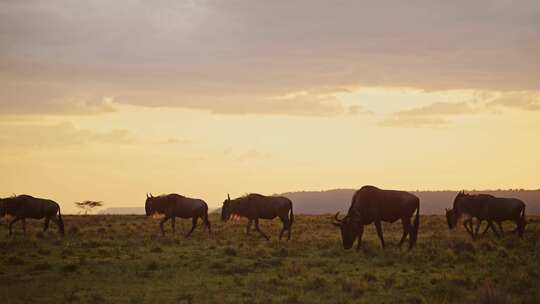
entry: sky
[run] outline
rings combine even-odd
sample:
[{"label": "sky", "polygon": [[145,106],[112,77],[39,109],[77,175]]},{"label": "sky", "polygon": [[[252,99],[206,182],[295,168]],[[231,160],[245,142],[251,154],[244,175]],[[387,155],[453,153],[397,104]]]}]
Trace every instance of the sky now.
[{"label": "sky", "polygon": [[164,1],[20,1],[0,0],[0,197],[23,193],[54,199],[69,213],[77,211],[72,203],[85,200],[103,200],[106,207],[142,206],[146,193],[176,193],[204,199],[212,207],[219,207],[229,192],[232,197],[251,192],[270,194],[290,191],[361,187],[366,184],[402,190],[540,188],[540,2],[535,0],[513,1],[335,1]]}]

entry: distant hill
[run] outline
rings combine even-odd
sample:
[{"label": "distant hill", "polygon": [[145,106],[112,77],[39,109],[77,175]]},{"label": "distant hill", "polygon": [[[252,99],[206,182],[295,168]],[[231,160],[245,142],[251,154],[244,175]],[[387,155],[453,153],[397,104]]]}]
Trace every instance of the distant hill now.
[{"label": "distant hill", "polygon": [[[336,190],[318,191],[312,191],[292,192],[280,194],[291,199],[294,203],[294,210],[296,214],[330,214],[339,211],[343,213],[347,211],[350,205],[355,189],[334,189]],[[444,214],[446,208],[450,208],[458,191],[410,191],[420,198],[420,210],[421,214]],[[486,191],[474,191],[466,192],[472,194],[485,193],[500,197],[514,197],[523,200],[527,206],[526,213],[532,215],[540,215],[540,190],[488,190]]]},{"label": "distant hill", "polygon": [[141,215],[145,214],[145,209],[140,207],[119,207],[117,208],[108,208],[101,211],[97,214],[108,215]]},{"label": "distant hill", "polygon": [[[332,214],[338,211],[345,213],[349,208],[355,189],[334,189],[336,190],[318,191],[310,191],[292,192],[277,194],[287,197],[293,201],[295,214]],[[440,215],[445,213],[445,208],[450,208],[458,191],[410,191],[419,197],[421,202],[420,213],[428,215],[436,214]],[[530,215],[540,215],[540,190],[488,190],[486,191],[473,191],[467,192],[472,194],[485,193],[500,197],[514,197],[523,200],[527,206],[526,213]],[[130,207],[126,208],[109,208],[99,212],[99,214],[117,214],[121,215],[132,214],[145,214],[144,208],[136,207]],[[220,213],[222,208],[210,209],[210,213]]]}]

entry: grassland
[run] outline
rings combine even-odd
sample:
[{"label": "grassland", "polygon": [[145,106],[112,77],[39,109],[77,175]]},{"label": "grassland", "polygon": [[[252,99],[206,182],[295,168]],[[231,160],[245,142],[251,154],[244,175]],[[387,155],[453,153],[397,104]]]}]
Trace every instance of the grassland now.
[{"label": "grassland", "polygon": [[[540,220],[533,218],[522,240],[511,234],[498,241],[491,233],[474,242],[461,230],[450,232],[441,216],[422,216],[418,246],[411,252],[395,247],[402,231],[399,223],[383,226],[389,247],[382,250],[373,228],[366,229],[363,251],[344,251],[341,247],[338,230],[329,224],[329,216],[297,216],[293,231],[293,240],[289,242],[275,240],[280,228],[280,221],[264,221],[261,226],[273,237],[269,243],[254,233],[250,236],[245,235],[245,221],[222,223],[212,215],[213,231],[211,237],[199,227],[190,240],[183,237],[190,225],[189,220],[177,221],[177,236],[169,235],[160,237],[156,220],[139,216],[65,216],[66,236],[62,238],[57,235],[53,223],[49,232],[41,233],[42,222],[31,222],[27,237],[23,237],[19,225],[16,236],[9,238],[5,227],[0,227],[0,302],[6,303],[370,303],[540,303]],[[509,223],[505,227],[509,232],[514,226]]]}]

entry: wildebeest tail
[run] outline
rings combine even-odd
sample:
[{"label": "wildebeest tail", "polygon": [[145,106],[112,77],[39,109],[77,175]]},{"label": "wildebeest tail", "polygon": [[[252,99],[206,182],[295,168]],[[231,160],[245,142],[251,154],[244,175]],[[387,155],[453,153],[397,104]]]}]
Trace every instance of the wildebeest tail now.
[{"label": "wildebeest tail", "polygon": [[411,236],[410,235],[413,247],[416,244],[418,233],[420,221],[420,216],[419,211],[420,205],[419,203],[416,211],[416,215],[414,220],[413,227],[414,230]]},{"label": "wildebeest tail", "polygon": [[289,200],[290,205],[289,222],[289,227],[292,226],[292,225],[294,221],[293,205],[291,201]]},{"label": "wildebeest tail", "polygon": [[520,218],[519,231],[518,231],[520,236],[522,236],[524,232],[526,224],[526,220],[525,211],[526,207],[527,206],[523,205],[523,209],[522,209]]},{"label": "wildebeest tail", "polygon": [[64,224],[61,213],[60,207],[58,204],[58,223],[59,229],[61,234],[63,235],[65,230],[64,229]]},{"label": "wildebeest tail", "polygon": [[204,220],[205,225],[207,228],[209,233],[211,233],[211,224],[209,220],[208,209],[208,207],[205,203],[205,212],[203,220]]}]

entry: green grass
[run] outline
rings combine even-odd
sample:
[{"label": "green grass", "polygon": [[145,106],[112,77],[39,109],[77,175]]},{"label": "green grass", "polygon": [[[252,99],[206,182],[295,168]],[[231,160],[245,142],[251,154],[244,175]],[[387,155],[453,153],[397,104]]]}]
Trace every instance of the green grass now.
[{"label": "green grass", "polygon": [[[330,216],[297,216],[293,229],[293,241],[277,242],[280,220],[262,221],[261,227],[272,236],[268,243],[254,232],[249,237],[244,233],[246,221],[223,223],[212,214],[213,233],[211,237],[199,227],[189,240],[182,237],[191,225],[189,220],[177,221],[177,236],[172,236],[168,225],[168,236],[160,237],[157,221],[141,216],[65,216],[66,237],[59,237],[53,224],[49,232],[41,233],[42,222],[30,222],[28,236],[24,239],[19,225],[14,236],[8,239],[6,227],[0,227],[0,299],[5,303],[374,303],[540,303],[540,225],[537,220],[528,226],[523,240],[511,234],[498,241],[492,234],[473,242],[462,229],[452,233],[448,231],[444,218],[439,216],[422,216],[418,246],[411,252],[395,247],[401,235],[401,224],[383,225],[388,247],[382,250],[373,227],[366,228],[362,252],[342,250],[338,229],[330,225]],[[504,229],[514,229],[509,222]]]}]

